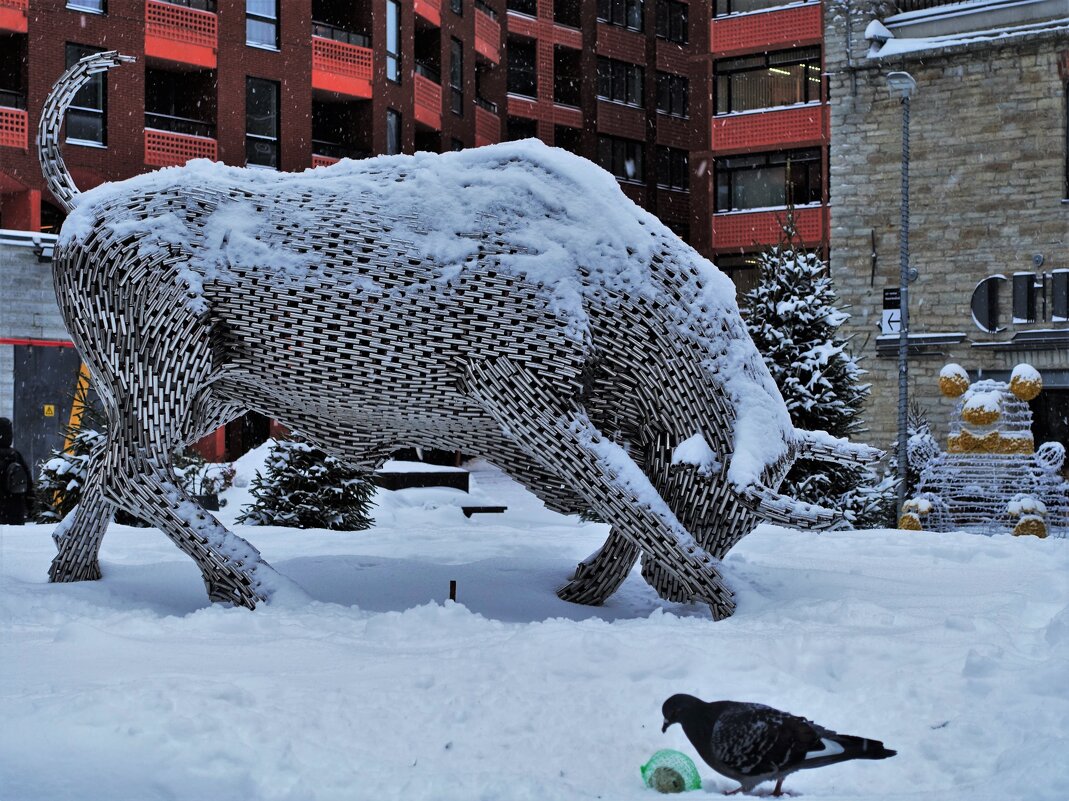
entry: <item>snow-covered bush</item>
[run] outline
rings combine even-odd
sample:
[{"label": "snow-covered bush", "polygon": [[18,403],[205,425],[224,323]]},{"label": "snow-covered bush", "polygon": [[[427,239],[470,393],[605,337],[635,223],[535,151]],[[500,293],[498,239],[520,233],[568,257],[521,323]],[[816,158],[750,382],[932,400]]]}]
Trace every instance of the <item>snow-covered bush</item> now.
[{"label": "snow-covered bush", "polygon": [[93,429],[83,429],[74,434],[67,449],[53,452],[52,456],[42,464],[36,482],[36,497],[37,521],[43,523],[57,523],[79,502],[82,488],[85,482],[89,455],[93,448],[104,441],[104,435]]},{"label": "snow-covered bush", "polygon": [[[752,336],[782,394],[796,428],[824,431],[839,437],[848,437],[861,431],[860,412],[870,387],[862,381],[863,372],[837,332],[850,315],[836,305],[838,301],[826,263],[799,242],[792,215],[789,211],[783,226],[784,235],[780,244],[761,254],[759,260],[760,282],[742,298],[742,312]],[[784,481],[781,492],[800,500],[844,510],[847,524],[861,528],[893,524],[895,482],[888,476],[881,478],[871,469],[798,459]]]},{"label": "snow-covered bush", "polygon": [[189,495],[200,496],[217,494],[232,486],[236,468],[230,463],[210,463],[191,449],[181,449],[174,454],[172,464],[180,485]]},{"label": "snow-covered bush", "polygon": [[343,462],[306,443],[283,440],[273,446],[265,464],[265,474],[258,471],[249,488],[255,501],[243,509],[237,522],[253,525],[272,525],[303,528],[324,528],[336,530],[360,530],[368,528],[373,522],[368,513],[374,489],[369,473],[351,468]]}]

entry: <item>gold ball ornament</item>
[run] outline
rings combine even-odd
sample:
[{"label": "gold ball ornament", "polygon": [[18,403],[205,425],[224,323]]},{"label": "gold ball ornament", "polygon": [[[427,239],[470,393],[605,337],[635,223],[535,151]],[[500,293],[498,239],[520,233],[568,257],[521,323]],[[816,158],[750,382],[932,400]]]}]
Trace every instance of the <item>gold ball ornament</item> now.
[{"label": "gold ball ornament", "polygon": [[1010,382],[1010,390],[1014,396],[1023,401],[1030,401],[1037,397],[1043,387],[1042,378],[1037,375],[1031,379],[1025,379],[1015,375]]},{"label": "gold ball ornament", "polygon": [[906,512],[899,517],[898,526],[899,530],[921,531],[922,529],[920,518],[915,512]]},{"label": "gold ball ornament", "polygon": [[1041,538],[1046,538],[1048,533],[1047,528],[1042,519],[1036,516],[1025,516],[1017,523],[1012,532],[1014,536],[1032,535]]},{"label": "gold ball ornament", "polygon": [[984,407],[972,407],[966,406],[962,411],[962,419],[966,422],[975,425],[981,426],[990,424],[999,419],[1001,413],[999,409],[992,409]]},{"label": "gold ball ornament", "polygon": [[949,373],[939,376],[939,387],[942,394],[947,397],[952,398],[959,397],[969,388],[970,384],[967,376],[962,373]]}]

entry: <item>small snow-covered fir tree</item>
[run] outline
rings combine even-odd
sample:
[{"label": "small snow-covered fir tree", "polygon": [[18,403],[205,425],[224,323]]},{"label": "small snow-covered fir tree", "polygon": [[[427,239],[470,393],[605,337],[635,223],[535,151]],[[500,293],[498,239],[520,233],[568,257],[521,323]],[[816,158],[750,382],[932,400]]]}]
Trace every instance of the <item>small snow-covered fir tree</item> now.
[{"label": "small snow-covered fir tree", "polygon": [[[823,431],[839,437],[848,437],[860,431],[860,412],[870,387],[862,381],[863,372],[837,331],[850,316],[839,306],[826,263],[801,243],[793,219],[793,209],[788,209],[781,243],[759,256],[759,283],[742,297],[742,311],[751,335],[782,394],[795,427]],[[868,527],[893,523],[894,481],[889,478],[880,479],[873,470],[810,460],[798,460],[786,477],[781,491],[797,499],[844,510],[847,523],[856,527]]]},{"label": "small snow-covered fir tree", "polygon": [[343,462],[306,443],[281,439],[273,447],[265,464],[265,474],[258,471],[249,488],[255,501],[243,510],[237,522],[255,525],[273,525],[302,528],[320,528],[355,531],[368,528],[373,522],[368,513],[374,486],[367,472],[353,469]]}]

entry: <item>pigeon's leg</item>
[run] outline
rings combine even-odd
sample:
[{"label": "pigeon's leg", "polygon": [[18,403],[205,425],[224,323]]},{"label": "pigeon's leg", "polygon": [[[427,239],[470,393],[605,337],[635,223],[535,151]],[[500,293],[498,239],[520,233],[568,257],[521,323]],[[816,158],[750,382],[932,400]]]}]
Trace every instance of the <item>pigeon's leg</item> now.
[{"label": "pigeon's leg", "polygon": [[734,795],[744,791],[744,786],[740,786],[734,790],[728,791],[723,794],[727,796]]},{"label": "pigeon's leg", "polygon": [[783,795],[782,789],[783,777],[782,777],[777,780],[774,790],[773,789],[772,795],[778,797]]},{"label": "pigeon's leg", "polygon": [[574,399],[561,397],[561,390],[542,377],[507,358],[470,364],[466,388],[475,401],[511,435],[531,457],[567,480],[602,518],[613,521],[615,531],[638,548],[645,551],[679,579],[689,598],[708,603],[716,619],[730,616],[735,604],[717,569],[717,562],[698,546],[642,472],[622,447],[605,438]]}]

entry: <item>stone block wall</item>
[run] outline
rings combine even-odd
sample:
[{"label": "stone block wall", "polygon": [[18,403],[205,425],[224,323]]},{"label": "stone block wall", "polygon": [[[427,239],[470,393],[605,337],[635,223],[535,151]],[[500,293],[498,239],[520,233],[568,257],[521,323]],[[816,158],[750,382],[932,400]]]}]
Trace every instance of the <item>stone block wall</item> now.
[{"label": "stone block wall", "polygon": [[886,3],[827,3],[825,49],[831,111],[830,198],[832,276],[843,301],[854,315],[844,328],[869,375],[873,390],[866,414],[870,442],[884,447],[893,441],[897,427],[897,363],[895,355],[876,356],[884,289],[899,286],[902,105],[887,89],[886,73],[907,70],[919,85],[911,103],[910,154],[910,263],[920,274],[910,286],[910,333],[965,333],[961,343],[943,346],[934,354],[909,357],[910,395],[925,407],[939,437],[950,407],[939,395],[936,377],[946,361],[957,361],[970,371],[1000,372],[1027,361],[1069,389],[1069,347],[1032,350],[974,347],[982,343],[1008,342],[1015,333],[1033,329],[1069,330],[1068,323],[1011,324],[1009,283],[999,295],[1006,332],[988,335],[973,324],[969,303],[977,282],[991,275],[1034,270],[1033,255],[1042,254],[1045,263],[1035,272],[1069,268],[1069,204],[1066,185],[1067,105],[1065,93],[1069,46],[1064,30],[869,60],[863,35],[867,22],[886,13]]},{"label": "stone block wall", "polygon": [[[0,301],[0,339],[34,339],[70,341],[58,308],[53,285],[50,262],[39,262],[33,249],[29,247],[0,245],[0,285],[3,289]],[[14,394],[14,345],[0,343],[0,416],[11,418],[13,414]]]}]

